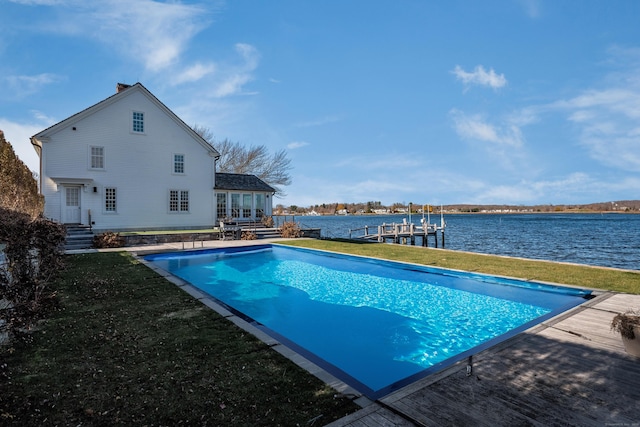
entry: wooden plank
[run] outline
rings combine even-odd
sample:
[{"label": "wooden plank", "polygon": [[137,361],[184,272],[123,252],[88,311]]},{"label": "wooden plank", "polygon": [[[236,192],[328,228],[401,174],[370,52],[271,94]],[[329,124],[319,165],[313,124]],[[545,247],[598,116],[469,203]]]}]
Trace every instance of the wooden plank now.
[{"label": "wooden plank", "polygon": [[[478,425],[504,426],[519,425],[546,426],[577,426],[636,425],[640,419],[640,360],[625,353],[620,337],[610,331],[610,323],[615,313],[625,311],[627,305],[636,304],[640,308],[640,295],[616,295],[605,297],[547,325],[534,328],[473,357],[473,374],[467,377],[465,364],[460,364],[413,384],[382,399],[383,403],[415,420],[418,425],[436,426]],[[383,412],[377,412],[361,419],[368,426],[378,426]]]},{"label": "wooden plank", "polygon": [[596,305],[597,308],[615,313],[625,312],[630,309],[636,310],[640,310],[640,295],[620,294],[614,294],[613,296],[604,301],[600,302]]},{"label": "wooden plank", "polygon": [[367,418],[367,422],[372,421],[378,423],[375,425],[382,427],[394,427],[401,426],[412,427],[414,424],[398,415],[397,415],[390,411],[385,409],[385,410],[378,411],[372,414]]}]

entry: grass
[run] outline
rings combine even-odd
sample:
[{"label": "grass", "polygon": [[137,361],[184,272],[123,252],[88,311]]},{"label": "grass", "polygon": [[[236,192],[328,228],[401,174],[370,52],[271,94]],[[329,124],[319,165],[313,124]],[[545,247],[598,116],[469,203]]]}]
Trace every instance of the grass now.
[{"label": "grass", "polygon": [[249,334],[240,329],[124,253],[99,253],[68,256],[68,267],[56,284],[59,300],[59,309],[34,332],[32,344],[16,344],[0,348],[0,425],[16,426],[65,425],[304,425],[323,425],[358,409],[356,405]]},{"label": "grass", "polygon": [[277,243],[295,246],[326,250],[433,266],[503,276],[570,285],[585,288],[593,288],[635,294],[640,294],[640,271],[631,271],[543,261],[513,258],[456,251],[404,245],[351,242],[335,240],[305,240],[282,241]]},{"label": "grass", "polygon": [[[323,425],[359,409],[356,405],[252,336],[238,328],[141,264],[126,253],[110,252],[69,256],[67,269],[56,283],[59,307],[33,334],[33,343],[0,347],[0,425],[15,426],[66,425]],[[476,254],[432,248],[305,239],[281,241],[285,244],[483,273],[631,293],[640,294],[640,272],[619,270]]]}]

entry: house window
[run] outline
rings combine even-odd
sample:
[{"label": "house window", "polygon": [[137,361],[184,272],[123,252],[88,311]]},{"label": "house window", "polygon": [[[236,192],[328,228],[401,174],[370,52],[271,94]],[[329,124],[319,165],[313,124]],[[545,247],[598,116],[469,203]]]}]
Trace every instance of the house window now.
[{"label": "house window", "polygon": [[243,194],[242,213],[242,217],[245,218],[249,218],[251,217],[252,205],[252,195],[250,194]]},{"label": "house window", "polygon": [[110,212],[114,213],[117,212],[117,195],[116,188],[111,188],[107,187],[104,192],[105,202],[104,209],[105,207],[105,212]]},{"label": "house window", "polygon": [[227,194],[225,193],[217,193],[216,196],[216,212],[218,220],[220,220],[224,219],[227,215]]},{"label": "house window", "polygon": [[189,190],[170,190],[169,195],[169,212],[189,212]]},{"label": "house window", "polygon": [[133,113],[132,120],[132,128],[133,132],[138,133],[144,133],[144,113],[142,112],[138,112],[134,111]]},{"label": "house window", "polygon": [[234,218],[239,218],[240,216],[240,194],[231,194],[231,216]]},{"label": "house window", "polygon": [[256,194],[256,218],[262,218],[265,214],[265,195],[263,194]]},{"label": "house window", "polygon": [[185,170],[185,158],[184,154],[174,154],[173,167],[173,173],[176,174],[184,174]]},{"label": "house window", "polygon": [[90,169],[104,169],[105,162],[104,153],[104,147],[94,146],[90,146]]}]

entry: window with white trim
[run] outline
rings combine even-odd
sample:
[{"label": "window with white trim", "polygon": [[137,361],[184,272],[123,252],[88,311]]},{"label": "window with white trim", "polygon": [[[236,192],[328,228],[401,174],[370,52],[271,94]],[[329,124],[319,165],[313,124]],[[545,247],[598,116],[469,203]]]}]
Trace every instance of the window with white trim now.
[{"label": "window with white trim", "polygon": [[218,220],[222,220],[227,217],[227,194],[225,193],[216,193],[217,216]]},{"label": "window with white trim", "polygon": [[189,213],[189,190],[169,190],[169,212],[176,213]]},{"label": "window with white trim", "polygon": [[134,111],[132,113],[132,131],[135,133],[144,133],[144,112]]},{"label": "window with white trim", "polygon": [[117,192],[116,188],[110,187],[106,187],[104,191],[104,203],[105,201],[104,208],[105,212],[109,213],[113,213],[117,212]]},{"label": "window with white trim", "polygon": [[265,195],[261,193],[259,193],[255,195],[256,205],[256,218],[262,218],[265,214],[265,206],[266,208],[265,199]]},{"label": "window with white trim", "polygon": [[173,173],[176,174],[184,174],[185,172],[185,155],[183,154],[174,154],[173,163]]},{"label": "window with white trim", "polygon": [[234,218],[239,218],[240,216],[240,194],[234,193],[235,194],[231,194],[231,217]]},{"label": "window with white trim", "polygon": [[252,195],[250,194],[243,194],[242,201],[242,217],[245,218],[249,218],[251,217],[252,205]]},{"label": "window with white trim", "polygon": [[90,169],[98,169],[102,170],[105,169],[105,152],[104,147],[98,146],[90,146]]}]

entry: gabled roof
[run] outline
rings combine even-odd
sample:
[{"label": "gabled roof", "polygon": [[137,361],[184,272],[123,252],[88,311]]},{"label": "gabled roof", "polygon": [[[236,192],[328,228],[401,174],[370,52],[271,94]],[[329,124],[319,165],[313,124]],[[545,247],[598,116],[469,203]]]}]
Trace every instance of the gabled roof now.
[{"label": "gabled roof", "polygon": [[125,97],[130,95],[135,92],[139,92],[143,94],[170,118],[192,136],[194,140],[200,144],[214,156],[219,157],[219,152],[166,106],[147,89],[139,82],[131,86],[118,83],[118,92],[103,100],[45,129],[31,137],[31,142],[36,150],[40,147],[42,142],[47,142],[50,137],[56,133],[72,125],[102,109],[117,102]]},{"label": "gabled roof", "polygon": [[215,185],[214,189],[219,190],[258,191],[275,193],[275,189],[254,175],[227,173],[216,173],[215,178]]}]

